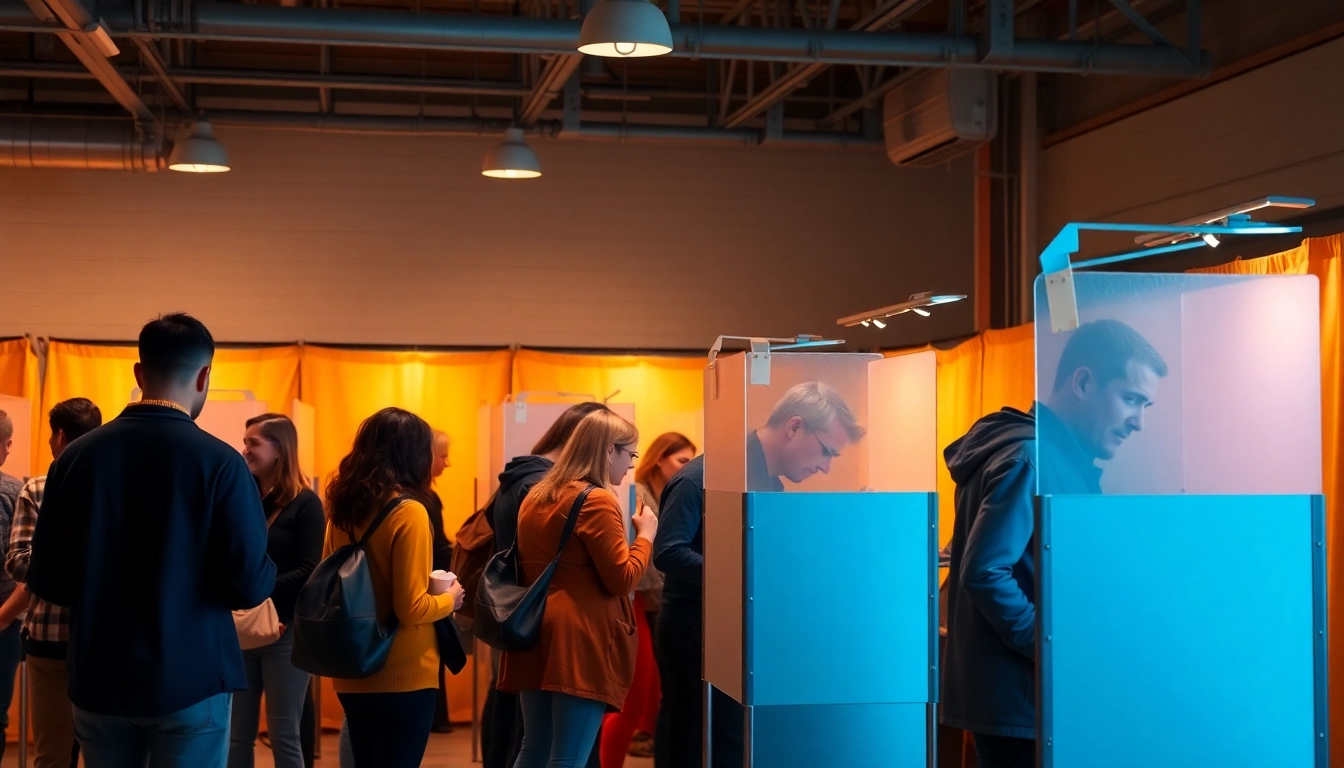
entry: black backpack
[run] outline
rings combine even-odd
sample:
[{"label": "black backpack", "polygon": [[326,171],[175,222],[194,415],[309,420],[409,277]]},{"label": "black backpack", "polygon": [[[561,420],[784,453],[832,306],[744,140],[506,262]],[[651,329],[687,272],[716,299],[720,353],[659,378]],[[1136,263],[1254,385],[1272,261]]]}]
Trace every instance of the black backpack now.
[{"label": "black backpack", "polygon": [[345,679],[358,679],[370,677],[382,669],[389,654],[397,626],[395,615],[386,620],[379,617],[372,578],[365,548],[368,541],[387,516],[408,498],[396,496],[383,507],[358,542],[337,549],[317,566],[299,593],[293,619],[294,642],[291,661],[297,668],[318,676]]}]

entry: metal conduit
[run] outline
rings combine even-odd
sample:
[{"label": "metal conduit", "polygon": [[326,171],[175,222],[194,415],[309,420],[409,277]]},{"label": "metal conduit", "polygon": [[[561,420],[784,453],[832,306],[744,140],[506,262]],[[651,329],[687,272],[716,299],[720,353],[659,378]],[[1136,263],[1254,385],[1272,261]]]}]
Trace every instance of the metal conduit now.
[{"label": "metal conduit", "polygon": [[[809,148],[823,150],[878,151],[884,146],[880,139],[870,139],[852,134],[787,132],[780,137],[767,140],[762,132],[750,129],[716,129],[680,126],[633,125],[613,123],[584,123],[576,130],[563,130],[560,121],[541,121],[526,130],[530,135],[575,140],[705,144],[710,143],[787,148]],[[456,136],[497,136],[512,123],[508,120],[481,118],[364,116],[312,113],[212,110],[207,114],[214,125],[292,130],[326,133],[346,133],[384,135]]]},{"label": "metal conduit", "polygon": [[110,120],[25,116],[0,116],[0,167],[155,171],[164,168],[162,143],[140,138],[131,120]]}]

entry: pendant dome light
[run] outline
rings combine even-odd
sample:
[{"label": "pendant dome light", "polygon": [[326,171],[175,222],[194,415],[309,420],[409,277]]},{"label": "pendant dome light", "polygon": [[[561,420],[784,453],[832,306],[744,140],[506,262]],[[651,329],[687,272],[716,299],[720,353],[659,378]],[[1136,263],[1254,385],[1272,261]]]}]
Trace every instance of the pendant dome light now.
[{"label": "pendant dome light", "polygon": [[659,8],[647,0],[600,0],[584,18],[581,29],[579,51],[594,56],[614,58],[632,58],[664,55],[673,51],[673,39],[667,19]]},{"label": "pendant dome light", "polygon": [[493,178],[514,179],[536,178],[542,176],[540,163],[536,154],[526,143],[523,130],[517,127],[509,127],[506,132],[504,139],[486,154],[482,168],[482,175]]},{"label": "pendant dome light", "polygon": [[168,159],[168,168],[173,171],[197,173],[211,173],[226,172],[230,170],[227,153],[223,146],[214,138],[212,126],[203,118],[197,118],[190,135],[185,139],[176,143]]}]

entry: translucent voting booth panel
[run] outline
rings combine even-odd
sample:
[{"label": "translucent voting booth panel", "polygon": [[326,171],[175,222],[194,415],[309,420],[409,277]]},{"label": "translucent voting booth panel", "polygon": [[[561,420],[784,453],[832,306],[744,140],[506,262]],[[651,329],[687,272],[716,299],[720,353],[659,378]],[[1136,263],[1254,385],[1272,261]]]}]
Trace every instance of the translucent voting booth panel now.
[{"label": "translucent voting booth panel", "polygon": [[859,354],[783,353],[759,359],[747,353],[717,358],[706,371],[705,682],[743,706],[745,763],[755,768],[812,768],[834,764],[855,768],[900,768],[930,765],[936,678],[936,632],[935,372],[930,355],[891,359]]},{"label": "translucent voting booth panel", "polygon": [[209,395],[201,412],[196,419],[196,423],[201,429],[218,438],[241,452],[246,431],[246,421],[269,411],[266,402],[253,399],[252,392],[226,391],[217,394],[213,392]]},{"label": "translucent voting booth panel", "polygon": [[1325,665],[1324,504],[1322,499],[1318,287],[1314,276],[1075,274],[1078,329],[1053,333],[1042,279],[1037,286],[1037,419],[1038,451],[1037,587],[1041,763],[1048,768],[1325,767],[1328,761]]}]

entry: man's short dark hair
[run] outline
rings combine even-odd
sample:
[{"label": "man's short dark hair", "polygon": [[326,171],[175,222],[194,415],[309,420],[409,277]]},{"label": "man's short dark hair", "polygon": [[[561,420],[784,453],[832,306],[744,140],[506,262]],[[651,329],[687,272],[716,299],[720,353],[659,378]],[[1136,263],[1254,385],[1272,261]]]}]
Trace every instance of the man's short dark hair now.
[{"label": "man's short dark hair", "polygon": [[81,397],[62,401],[52,408],[49,413],[49,421],[53,435],[58,431],[63,433],[67,442],[72,442],[102,425],[102,415],[100,409],[90,400]]},{"label": "man's short dark hair", "polygon": [[1062,353],[1052,392],[1064,388],[1078,368],[1087,367],[1097,378],[1100,387],[1113,380],[1125,376],[1128,363],[1134,361],[1150,368],[1161,378],[1168,374],[1167,365],[1159,353],[1142,335],[1123,322],[1108,319],[1085,323],[1073,332]]},{"label": "man's short dark hair", "polygon": [[198,320],[184,313],[175,313],[162,316],[145,325],[139,336],[139,353],[142,369],[147,378],[159,382],[173,382],[177,384],[186,384],[194,373],[211,362],[214,352],[213,338],[205,325]]}]

